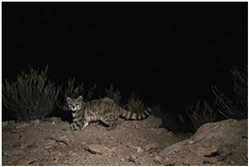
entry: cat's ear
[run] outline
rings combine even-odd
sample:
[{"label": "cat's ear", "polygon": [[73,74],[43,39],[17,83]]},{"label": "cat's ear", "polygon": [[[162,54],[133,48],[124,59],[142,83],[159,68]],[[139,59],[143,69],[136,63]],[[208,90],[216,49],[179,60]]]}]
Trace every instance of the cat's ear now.
[{"label": "cat's ear", "polygon": [[73,100],[69,97],[67,97],[67,102],[71,102]]},{"label": "cat's ear", "polygon": [[81,96],[80,95],[77,99],[77,101],[83,101],[83,97]]},{"label": "cat's ear", "polygon": [[82,108],[85,108],[86,102],[82,101],[82,102],[81,105],[82,103]]}]

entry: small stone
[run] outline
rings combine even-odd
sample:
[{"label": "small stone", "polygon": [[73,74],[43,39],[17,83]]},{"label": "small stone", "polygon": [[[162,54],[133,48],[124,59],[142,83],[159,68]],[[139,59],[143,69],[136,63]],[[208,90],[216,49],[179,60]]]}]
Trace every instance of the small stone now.
[{"label": "small stone", "polygon": [[136,163],[136,157],[134,155],[130,155],[128,159],[130,161]]},{"label": "small stone", "polygon": [[63,143],[68,145],[70,142],[70,140],[68,136],[66,135],[62,135],[58,137],[58,141],[64,142]]},{"label": "small stone", "polygon": [[204,160],[205,163],[214,164],[217,162],[217,158],[213,157],[205,157]]},{"label": "small stone", "polygon": [[7,152],[2,152],[2,155],[7,157],[11,157],[12,155]]},{"label": "small stone", "polygon": [[136,123],[135,128],[138,129],[142,128],[142,125],[138,124],[137,125]]},{"label": "small stone", "polygon": [[179,152],[180,150],[180,146],[179,145],[175,145],[173,148],[174,153],[175,152]]},{"label": "small stone", "polygon": [[189,144],[194,144],[196,142],[193,140],[188,141]]},{"label": "small stone", "polygon": [[43,146],[45,150],[52,148],[57,146],[57,142],[55,140],[47,139],[49,140],[45,140],[43,143]]},{"label": "small stone", "polygon": [[66,160],[62,161],[66,164],[68,163],[68,160]]},{"label": "small stone", "polygon": [[87,146],[86,145],[85,149],[93,154],[108,154],[108,152],[112,151],[107,147],[102,145],[94,144],[92,144]]},{"label": "small stone", "polygon": [[68,155],[72,156],[71,157],[77,156],[77,153],[72,153]]},{"label": "small stone", "polygon": [[14,127],[17,129],[24,128],[29,126],[29,124],[23,122],[21,123],[20,123]]},{"label": "small stone", "polygon": [[142,151],[141,147],[138,146],[137,149],[137,153],[143,152],[143,149]]},{"label": "small stone", "polygon": [[156,143],[150,143],[145,146],[145,150],[147,150],[147,151],[151,149],[156,148],[158,147]]},{"label": "small stone", "polygon": [[17,148],[12,149],[7,151],[5,151],[5,155],[6,154],[10,156],[15,155],[15,156],[19,156],[25,154],[25,151],[23,149]]},{"label": "small stone", "polygon": [[20,133],[22,131],[19,129],[12,129],[10,132],[14,134],[16,133]]},{"label": "small stone", "polygon": [[111,136],[107,136],[112,140],[115,139]]},{"label": "small stone", "polygon": [[35,125],[35,126],[39,124],[40,122],[40,120],[38,119],[34,120],[31,120],[30,123],[31,125]]},{"label": "small stone", "polygon": [[158,164],[161,164],[162,162],[162,157],[161,157],[157,155],[156,155],[154,159],[154,162]]}]

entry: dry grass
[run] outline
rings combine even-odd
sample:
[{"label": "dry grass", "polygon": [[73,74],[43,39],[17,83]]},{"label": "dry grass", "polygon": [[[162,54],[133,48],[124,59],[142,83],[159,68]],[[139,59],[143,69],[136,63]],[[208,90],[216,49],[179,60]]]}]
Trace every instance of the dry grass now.
[{"label": "dry grass", "polygon": [[11,111],[13,116],[20,121],[27,121],[37,119],[44,120],[47,115],[51,113],[56,106],[56,103],[60,88],[55,86],[51,81],[47,79],[48,66],[46,66],[45,70],[39,73],[39,69],[35,70],[31,68],[29,73],[26,73],[23,71],[17,75],[17,82],[9,82],[6,78],[2,87],[2,91],[3,103],[7,109]]}]

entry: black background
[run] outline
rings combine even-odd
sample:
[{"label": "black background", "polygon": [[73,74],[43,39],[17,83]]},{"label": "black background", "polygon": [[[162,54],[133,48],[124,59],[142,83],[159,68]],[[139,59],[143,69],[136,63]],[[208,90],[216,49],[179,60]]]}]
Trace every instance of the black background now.
[{"label": "black background", "polygon": [[11,80],[15,80],[17,74],[22,70],[27,70],[31,63],[43,70],[47,64],[49,68],[48,77],[58,85],[67,84],[68,78],[76,78],[76,84],[84,82],[86,90],[97,83],[97,88],[94,94],[94,98],[98,98],[98,94],[104,96],[104,88],[108,88],[112,82],[121,92],[123,99],[127,99],[131,93],[136,93],[147,105],[159,104],[166,111],[184,112],[187,104],[194,103],[199,99],[213,102],[214,98],[211,87],[215,85],[223,92],[231,92],[233,84],[230,71],[233,65],[237,65],[242,70],[247,63],[248,29],[248,2],[205,2],[194,3],[190,2],[138,2],[119,2],[115,3],[107,2],[48,2],[31,3],[23,2],[2,2],[2,77]]}]

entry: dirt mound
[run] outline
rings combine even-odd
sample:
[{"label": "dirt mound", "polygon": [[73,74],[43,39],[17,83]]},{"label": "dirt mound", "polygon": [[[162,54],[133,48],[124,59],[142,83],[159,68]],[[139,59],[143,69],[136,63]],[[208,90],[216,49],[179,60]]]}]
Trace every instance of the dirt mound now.
[{"label": "dirt mound", "polygon": [[197,132],[193,136],[188,139],[170,146],[160,152],[159,156],[161,157],[161,163],[165,165],[202,165],[239,165],[248,165],[248,120],[244,120],[240,121],[230,119],[223,121],[205,124],[199,128]]},{"label": "dirt mound", "polygon": [[[7,122],[3,122],[2,135],[2,165],[92,165],[142,165],[146,166],[151,165],[169,165],[186,164],[194,165],[195,160],[193,163],[187,162],[186,157],[197,156],[190,151],[195,149],[196,155],[205,157],[209,156],[209,158],[218,157],[226,150],[226,158],[235,154],[230,147],[236,150],[242,156],[239,161],[233,160],[233,165],[243,165],[247,164],[247,147],[244,145],[247,140],[247,131],[241,139],[241,135],[242,131],[237,133],[240,137],[230,139],[235,141],[236,147],[232,147],[232,143],[229,147],[220,147],[216,144],[213,150],[205,153],[205,148],[213,148],[207,144],[197,149],[198,143],[206,142],[212,145],[216,140],[209,139],[206,137],[198,137],[205,133],[208,128],[203,132],[198,131],[195,135],[189,138],[192,135],[175,135],[164,128],[159,128],[161,124],[161,120],[152,116],[143,121],[125,121],[119,118],[117,129],[108,132],[105,127],[96,123],[90,124],[87,128],[82,131],[70,131],[68,122],[62,122],[60,118],[50,118],[43,122],[36,120],[29,123],[19,123],[17,124],[12,121]],[[218,136],[224,129],[220,128],[210,128],[214,130],[208,134],[213,134],[214,138]],[[243,124],[245,130],[245,120],[234,124],[229,130],[230,132],[240,124]],[[213,164],[220,164],[224,160],[212,160]],[[240,138],[240,149],[236,148]],[[224,127],[216,122],[216,126]]]}]

